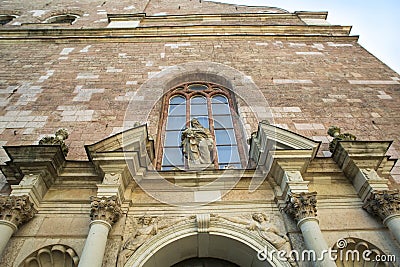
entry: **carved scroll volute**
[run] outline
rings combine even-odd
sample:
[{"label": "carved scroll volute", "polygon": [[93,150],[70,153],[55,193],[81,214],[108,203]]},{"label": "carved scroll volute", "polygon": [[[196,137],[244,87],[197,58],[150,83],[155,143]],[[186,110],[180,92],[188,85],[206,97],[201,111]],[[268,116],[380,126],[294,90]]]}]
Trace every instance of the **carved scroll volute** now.
[{"label": "carved scroll volute", "polygon": [[316,206],[317,200],[316,198],[317,192],[303,192],[301,193],[293,193],[289,198],[286,204],[284,211],[291,216],[298,222],[305,218],[316,217],[317,213],[317,209]]},{"label": "carved scroll volute", "polygon": [[370,196],[367,198],[363,207],[365,209],[371,214],[375,216],[379,216],[383,220],[392,215],[400,214],[400,196],[398,190],[383,190],[381,191],[375,191],[371,192]]},{"label": "carved scroll volute", "polygon": [[19,226],[33,218],[37,211],[34,207],[34,204],[29,200],[29,196],[25,195],[20,196],[0,196],[0,220],[8,221],[12,223],[16,226],[19,227]]},{"label": "carved scroll volute", "polygon": [[117,201],[117,197],[116,196],[106,197],[98,197],[92,196],[91,199],[91,209],[90,216],[93,221],[96,220],[102,220],[107,222],[111,225],[118,221],[122,214],[121,210],[120,205]]}]

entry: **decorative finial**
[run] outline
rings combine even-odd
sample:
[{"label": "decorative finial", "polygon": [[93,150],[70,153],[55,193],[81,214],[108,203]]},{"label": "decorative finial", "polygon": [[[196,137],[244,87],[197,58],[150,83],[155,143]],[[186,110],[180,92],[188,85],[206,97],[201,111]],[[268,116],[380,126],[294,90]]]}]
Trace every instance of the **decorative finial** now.
[{"label": "decorative finial", "polygon": [[39,142],[39,145],[60,145],[64,156],[67,156],[68,150],[69,150],[67,145],[63,142],[68,138],[69,135],[67,131],[67,130],[62,128],[62,129],[57,130],[55,134],[55,137],[51,136],[47,136],[42,138]]},{"label": "decorative finial", "polygon": [[330,152],[332,152],[333,153],[337,145],[338,141],[345,140],[352,141],[356,140],[356,136],[352,134],[348,133],[344,133],[342,134],[340,133],[341,131],[339,127],[335,126],[331,126],[328,130],[327,134],[335,138],[330,142],[329,147]]}]

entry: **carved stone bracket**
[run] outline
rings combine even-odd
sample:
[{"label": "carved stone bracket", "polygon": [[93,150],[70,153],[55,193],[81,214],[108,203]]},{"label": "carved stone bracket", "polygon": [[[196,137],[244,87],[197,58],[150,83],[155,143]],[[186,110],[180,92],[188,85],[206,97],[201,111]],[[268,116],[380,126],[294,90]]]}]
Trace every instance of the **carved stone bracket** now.
[{"label": "carved stone bracket", "polygon": [[284,211],[291,216],[298,222],[305,218],[312,217],[316,217],[317,213],[317,209],[316,206],[317,200],[316,198],[317,192],[302,192],[300,193],[292,193],[287,201]]},{"label": "carved stone bracket", "polygon": [[96,220],[100,220],[105,221],[111,225],[118,221],[122,214],[121,210],[120,205],[117,201],[117,197],[116,196],[106,197],[97,197],[93,196],[89,199],[91,199],[91,207],[90,216],[93,221]]},{"label": "carved stone bracket", "polygon": [[68,138],[68,131],[67,133],[66,129],[60,129],[55,133],[55,137],[51,136],[46,136],[42,138],[39,142],[39,145],[60,145],[64,156],[67,156],[68,150],[69,150],[67,145],[64,142],[64,140]]},{"label": "carved stone bracket", "polygon": [[31,203],[27,195],[23,195],[21,196],[0,196],[0,220],[4,220],[12,223],[16,226],[19,227],[19,226],[33,218],[33,217],[38,211],[33,207],[33,203]]},{"label": "carved stone bracket", "polygon": [[384,190],[380,191],[372,191],[370,195],[366,200],[363,208],[373,215],[378,216],[383,220],[384,220],[389,216],[397,214],[400,214],[400,195],[398,190]]}]

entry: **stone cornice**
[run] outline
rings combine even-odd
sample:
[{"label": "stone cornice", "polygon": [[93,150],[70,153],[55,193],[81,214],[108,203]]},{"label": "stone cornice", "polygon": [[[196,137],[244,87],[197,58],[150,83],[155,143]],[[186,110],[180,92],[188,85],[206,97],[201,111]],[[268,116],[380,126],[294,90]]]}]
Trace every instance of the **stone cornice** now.
[{"label": "stone cornice", "polygon": [[121,38],[125,39],[146,38],[199,37],[204,37],[211,36],[216,37],[259,36],[267,38],[302,38],[306,39],[313,38],[327,38],[330,40],[336,38],[343,38],[356,41],[358,37],[349,35],[351,27],[347,26],[319,25],[186,25],[182,26],[149,26],[133,28],[106,28],[74,29],[64,28],[52,29],[48,28],[28,29],[23,28],[19,29],[0,29],[0,40],[15,40],[24,39],[28,40],[41,39],[91,39],[95,38],[104,39],[110,39]]},{"label": "stone cornice", "polygon": [[349,179],[353,180],[360,169],[370,169],[377,170],[384,167],[388,172],[393,167],[397,160],[388,159],[387,152],[393,141],[339,141],[332,155],[332,157],[342,170]]},{"label": "stone cornice", "polygon": [[33,207],[33,203],[31,203],[27,195],[22,196],[0,196],[0,220],[8,221],[18,227],[24,223],[28,221],[33,218],[33,217],[38,211]]},{"label": "stone cornice", "polygon": [[121,210],[120,205],[117,201],[117,197],[116,196],[106,197],[97,197],[93,196],[89,199],[91,199],[91,205],[90,216],[92,220],[92,221],[101,220],[106,222],[111,225],[118,221],[122,214]]},{"label": "stone cornice", "polygon": [[62,150],[60,146],[50,145],[30,145],[26,146],[5,146],[4,149],[11,160],[6,162],[6,165],[0,165],[1,170],[5,175],[9,184],[13,185],[19,183],[25,175],[34,174],[38,174],[42,176],[47,187],[49,187],[53,184],[54,180],[62,170],[65,163],[65,158]]},{"label": "stone cornice", "polygon": [[384,220],[390,216],[395,215],[400,215],[400,196],[398,190],[383,190],[381,191],[375,191],[371,192],[370,196],[367,198],[363,207],[366,210],[371,214],[380,218]]}]

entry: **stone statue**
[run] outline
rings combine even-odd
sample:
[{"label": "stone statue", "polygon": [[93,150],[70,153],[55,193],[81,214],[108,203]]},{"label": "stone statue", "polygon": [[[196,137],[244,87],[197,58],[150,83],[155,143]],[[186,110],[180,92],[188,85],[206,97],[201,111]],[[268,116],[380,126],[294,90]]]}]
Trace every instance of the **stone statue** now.
[{"label": "stone statue", "polygon": [[131,255],[148,239],[152,236],[156,235],[158,231],[157,222],[157,218],[153,218],[145,215],[137,219],[138,223],[134,231],[131,235],[123,245],[119,254],[118,259],[118,267],[122,267]]},{"label": "stone statue", "polygon": [[346,141],[352,141],[356,140],[356,136],[352,134],[348,133],[341,133],[341,131],[339,127],[335,126],[331,126],[328,130],[327,134],[334,138],[329,144],[329,149],[331,153],[333,153],[339,141],[345,140]]},{"label": "stone statue", "polygon": [[185,156],[189,162],[189,167],[193,167],[203,165],[210,165],[212,162],[213,140],[209,129],[203,127],[198,120],[195,118],[191,120],[191,127],[185,129],[182,133],[182,149]]},{"label": "stone statue", "polygon": [[46,136],[42,138],[39,142],[39,145],[60,145],[64,156],[67,156],[69,150],[67,145],[65,144],[64,140],[68,139],[69,134],[68,133],[66,129],[60,129],[58,130],[57,130],[54,137],[52,136]]},{"label": "stone statue", "polygon": [[291,247],[287,236],[279,232],[278,228],[274,224],[270,222],[270,220],[266,214],[262,213],[252,213],[251,220],[238,217],[224,217],[216,215],[217,218],[221,218],[228,221],[238,224],[245,225],[247,229],[253,231],[257,231],[258,235],[264,239],[269,242],[278,250],[282,250],[286,251],[288,257],[290,255]]}]

